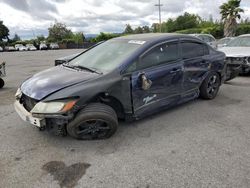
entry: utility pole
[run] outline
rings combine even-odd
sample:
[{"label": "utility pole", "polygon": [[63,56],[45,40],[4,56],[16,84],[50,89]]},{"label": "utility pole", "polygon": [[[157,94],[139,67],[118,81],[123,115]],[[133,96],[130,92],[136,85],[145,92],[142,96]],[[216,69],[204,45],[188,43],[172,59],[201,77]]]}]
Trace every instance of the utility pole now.
[{"label": "utility pole", "polygon": [[161,6],[162,8],[163,4],[161,4],[160,0],[159,0],[158,4],[155,4],[155,7],[156,5],[159,9],[159,30],[161,33]]}]

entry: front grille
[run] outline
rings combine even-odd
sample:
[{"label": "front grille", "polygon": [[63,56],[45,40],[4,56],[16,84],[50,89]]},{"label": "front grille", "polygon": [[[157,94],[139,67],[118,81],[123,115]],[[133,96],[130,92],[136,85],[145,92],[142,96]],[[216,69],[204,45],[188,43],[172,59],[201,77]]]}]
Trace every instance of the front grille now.
[{"label": "front grille", "polygon": [[22,103],[24,107],[29,113],[33,108],[38,102],[38,101],[23,94],[22,95],[20,101],[21,105]]}]

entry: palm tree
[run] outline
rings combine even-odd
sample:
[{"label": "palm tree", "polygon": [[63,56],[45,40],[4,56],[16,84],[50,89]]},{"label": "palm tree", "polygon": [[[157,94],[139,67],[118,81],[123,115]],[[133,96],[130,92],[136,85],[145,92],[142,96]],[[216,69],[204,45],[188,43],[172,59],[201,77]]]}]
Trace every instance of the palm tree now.
[{"label": "palm tree", "polygon": [[241,17],[240,13],[244,12],[244,10],[238,7],[240,7],[241,0],[229,0],[228,2],[221,5],[220,8],[220,14],[222,15],[222,19],[224,22],[224,36],[227,37],[231,37],[235,36],[236,32],[237,24],[237,19],[241,19]]}]

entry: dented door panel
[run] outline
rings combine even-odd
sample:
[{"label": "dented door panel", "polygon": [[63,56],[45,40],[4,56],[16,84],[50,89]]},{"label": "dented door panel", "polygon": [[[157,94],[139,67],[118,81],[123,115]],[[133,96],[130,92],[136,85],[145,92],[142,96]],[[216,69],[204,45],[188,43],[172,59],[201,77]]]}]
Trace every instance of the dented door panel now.
[{"label": "dented door panel", "polygon": [[[178,62],[157,67],[154,67],[133,73],[131,81],[132,87],[132,93],[134,112],[136,116],[140,116],[145,113],[157,111],[163,107],[166,107],[179,100],[182,88],[183,72],[183,61],[178,61]],[[139,74],[143,72],[146,76],[152,83],[151,87],[147,90],[142,90],[142,85]]]}]

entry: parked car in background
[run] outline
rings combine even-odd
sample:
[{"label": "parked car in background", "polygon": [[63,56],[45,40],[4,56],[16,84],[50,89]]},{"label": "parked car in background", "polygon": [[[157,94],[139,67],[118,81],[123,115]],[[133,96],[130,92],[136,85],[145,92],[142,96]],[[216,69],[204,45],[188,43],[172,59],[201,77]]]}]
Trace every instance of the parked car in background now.
[{"label": "parked car in background", "polygon": [[26,45],[27,49],[27,50],[32,51],[36,51],[38,49],[32,44],[28,44]]},{"label": "parked car in background", "polygon": [[45,43],[41,43],[39,46],[39,49],[42,50],[47,50],[48,48],[46,44]]},{"label": "parked car in background", "polygon": [[217,41],[217,43],[218,49],[223,47],[227,46],[228,43],[233,39],[235,38],[233,37],[226,37],[224,38],[223,38]]},{"label": "parked car in background", "polygon": [[4,51],[9,51],[7,52],[16,51],[15,47],[13,46],[6,46],[4,49]]},{"label": "parked car in background", "polygon": [[62,135],[68,134],[75,138],[84,140],[93,139],[101,139],[108,138],[116,132],[118,125],[118,118],[127,120],[140,119],[156,112],[194,99],[200,96],[205,99],[214,99],[218,93],[219,89],[225,78],[225,54],[215,50],[204,42],[192,36],[177,34],[168,34],[150,34],[130,35],[112,39],[107,41],[87,50],[69,62],[46,70],[37,74],[23,82],[16,93],[16,98],[15,107],[16,111],[22,119],[38,127],[42,130],[47,129]]},{"label": "parked car in background", "polygon": [[16,44],[15,47],[16,50],[19,51],[27,51],[28,50],[27,47],[21,44]]},{"label": "parked car in background", "polygon": [[3,49],[0,45],[0,52],[3,52]]},{"label": "parked car in background", "polygon": [[56,43],[50,43],[50,49],[59,49],[59,45]]},{"label": "parked car in background", "polygon": [[205,42],[211,46],[215,49],[217,49],[217,45],[216,40],[211,34],[190,34],[190,35],[198,38]]},{"label": "parked car in background", "polygon": [[3,88],[5,84],[4,79],[3,81],[3,77],[7,76],[6,75],[5,66],[5,62],[1,63],[0,64],[0,88]]},{"label": "parked car in background", "polygon": [[247,35],[242,35],[235,38],[228,43],[226,47],[220,48],[220,51],[224,52],[226,55],[226,59],[228,66],[230,66],[232,70],[230,71],[232,75],[231,78],[232,79],[238,75],[239,74],[249,74],[250,72],[250,34],[245,34]]}]

